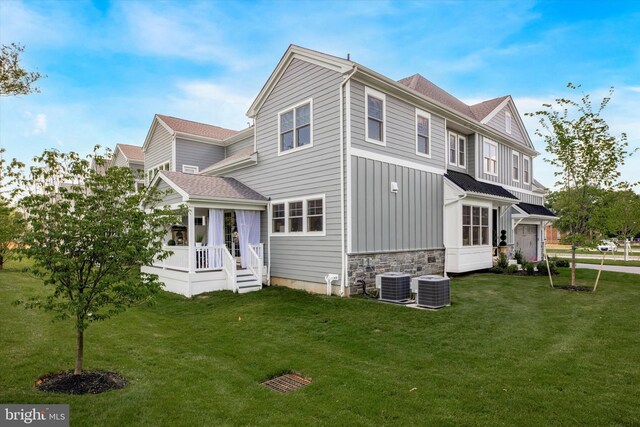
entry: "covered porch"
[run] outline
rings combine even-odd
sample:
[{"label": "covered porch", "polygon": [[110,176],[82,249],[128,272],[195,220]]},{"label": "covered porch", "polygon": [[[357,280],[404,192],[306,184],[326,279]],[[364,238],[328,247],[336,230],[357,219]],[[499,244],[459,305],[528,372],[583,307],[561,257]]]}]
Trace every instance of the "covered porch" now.
[{"label": "covered porch", "polygon": [[[164,198],[166,204],[177,208],[186,205],[189,211],[182,221],[167,230],[163,249],[170,253],[168,257],[155,260],[152,265],[143,267],[144,272],[157,274],[167,290],[190,297],[201,293],[222,290],[244,293],[261,289],[266,277],[266,269],[264,245],[261,239],[261,226],[267,203],[265,198],[232,178],[210,177],[163,171],[151,183],[167,193]],[[207,188],[202,185],[216,187]]]}]

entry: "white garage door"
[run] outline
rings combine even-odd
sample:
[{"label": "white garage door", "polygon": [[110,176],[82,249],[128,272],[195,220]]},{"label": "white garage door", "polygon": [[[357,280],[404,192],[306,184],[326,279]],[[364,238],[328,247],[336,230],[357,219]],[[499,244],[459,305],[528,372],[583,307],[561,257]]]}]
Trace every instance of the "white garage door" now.
[{"label": "white garage door", "polygon": [[520,250],[525,258],[523,259],[530,261],[537,260],[537,247],[538,225],[526,225],[522,224],[515,227],[515,250]]}]

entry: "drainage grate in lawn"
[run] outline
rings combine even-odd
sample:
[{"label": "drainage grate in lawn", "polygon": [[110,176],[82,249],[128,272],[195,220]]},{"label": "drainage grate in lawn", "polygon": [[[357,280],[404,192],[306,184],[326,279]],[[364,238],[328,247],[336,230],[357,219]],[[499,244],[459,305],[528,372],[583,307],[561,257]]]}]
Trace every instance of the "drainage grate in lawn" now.
[{"label": "drainage grate in lawn", "polygon": [[261,384],[268,388],[281,393],[286,393],[294,391],[307,385],[311,384],[311,380],[295,373],[287,373],[289,374],[284,374],[266,381]]}]

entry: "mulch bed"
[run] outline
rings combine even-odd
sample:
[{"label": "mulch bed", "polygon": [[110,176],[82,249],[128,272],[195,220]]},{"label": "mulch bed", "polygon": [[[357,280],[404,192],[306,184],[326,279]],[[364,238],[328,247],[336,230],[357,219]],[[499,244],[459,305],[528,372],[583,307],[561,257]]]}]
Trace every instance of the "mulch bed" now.
[{"label": "mulch bed", "polygon": [[60,393],[76,395],[89,394],[97,394],[112,390],[122,389],[126,386],[127,380],[122,376],[116,372],[96,371],[84,371],[79,375],[74,375],[72,370],[53,373],[49,373],[39,377],[34,384],[37,390],[56,393]]},{"label": "mulch bed", "polygon": [[575,286],[566,285],[562,286],[554,286],[554,289],[567,290],[565,291],[576,292],[592,292],[594,288],[583,286]]}]

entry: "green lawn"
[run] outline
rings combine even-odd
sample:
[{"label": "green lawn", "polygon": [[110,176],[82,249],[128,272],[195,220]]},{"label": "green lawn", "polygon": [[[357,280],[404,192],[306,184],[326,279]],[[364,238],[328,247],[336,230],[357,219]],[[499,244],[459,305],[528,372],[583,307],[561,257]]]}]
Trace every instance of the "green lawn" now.
[{"label": "green lawn", "polygon": [[[486,274],[471,275],[452,279],[452,306],[435,313],[355,298],[323,297],[276,287],[244,295],[221,292],[190,300],[172,294],[162,294],[154,307],[137,307],[105,323],[93,325],[86,335],[85,367],[118,371],[131,380],[126,389],[93,396],[71,396],[40,393],[33,389],[33,381],[43,373],[73,367],[74,334],[70,322],[51,323],[48,314],[10,305],[15,298],[43,294],[39,284],[10,265],[0,275],[0,403],[71,403],[71,425],[103,426],[142,425],[154,426],[249,425],[549,425],[640,425],[640,309],[640,276],[603,272],[597,295],[548,289],[547,279]],[[259,382],[283,370],[294,370],[312,378],[314,384],[293,393],[281,395],[261,387]],[[591,285],[597,272],[579,270],[579,279]],[[555,283],[567,283],[567,268]]]},{"label": "green lawn", "polygon": [[[601,255],[602,252],[595,249],[577,249],[576,252],[577,255]],[[571,249],[560,249],[548,248],[546,252],[550,255],[559,254],[571,254]],[[640,256],[640,250],[633,246],[629,252],[629,256]],[[624,248],[619,246],[614,255],[624,256]]]}]

